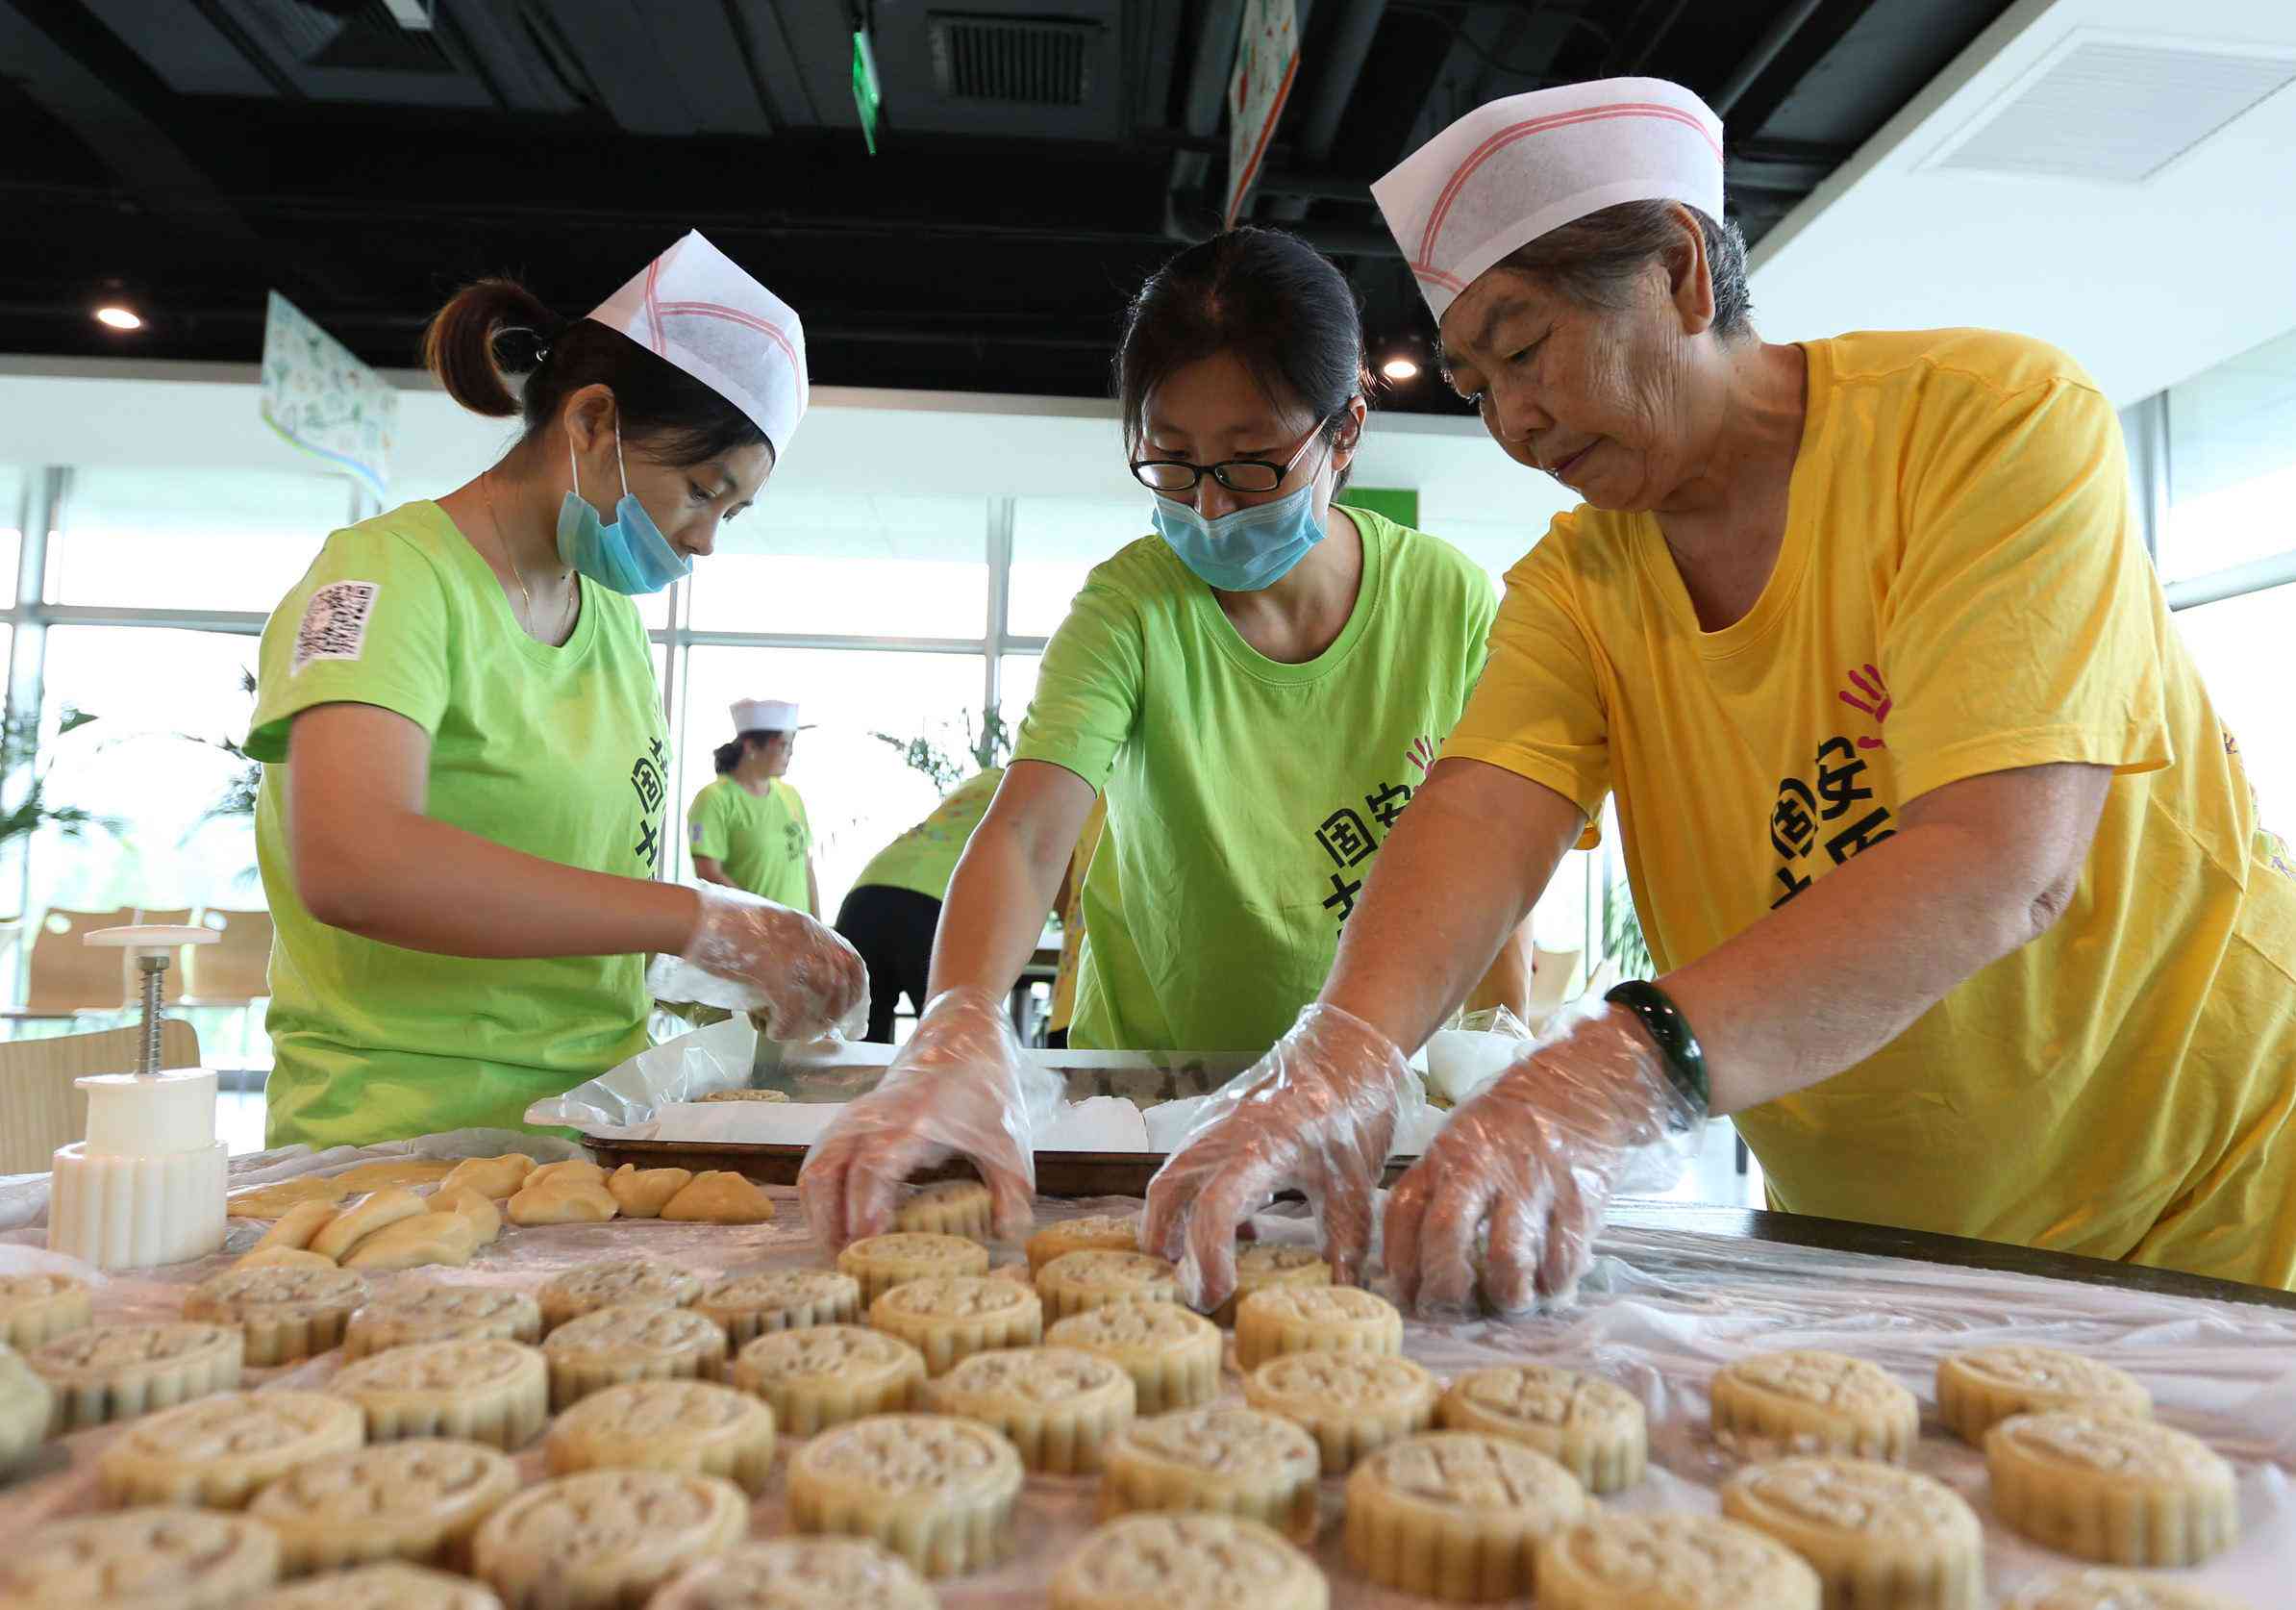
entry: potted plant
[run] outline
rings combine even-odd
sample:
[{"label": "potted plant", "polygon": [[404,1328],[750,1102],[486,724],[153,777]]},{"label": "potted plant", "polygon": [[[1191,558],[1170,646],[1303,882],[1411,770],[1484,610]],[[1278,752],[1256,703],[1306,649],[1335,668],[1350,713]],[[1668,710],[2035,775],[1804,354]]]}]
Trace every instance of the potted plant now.
[{"label": "potted plant", "polygon": [[979,771],[1003,765],[1012,750],[1012,733],[998,710],[982,710],[978,726],[969,708],[962,714],[963,743],[957,745],[946,722],[935,733],[904,739],[883,731],[871,731],[870,736],[901,752],[905,764],[932,781],[937,793],[944,798],[960,784]]}]

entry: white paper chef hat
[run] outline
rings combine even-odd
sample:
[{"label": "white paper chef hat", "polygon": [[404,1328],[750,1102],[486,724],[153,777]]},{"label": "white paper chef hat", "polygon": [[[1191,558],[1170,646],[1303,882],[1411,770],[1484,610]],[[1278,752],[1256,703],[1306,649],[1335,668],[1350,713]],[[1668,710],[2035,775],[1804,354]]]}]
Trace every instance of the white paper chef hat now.
[{"label": "white paper chef hat", "polygon": [[753,731],[783,732],[799,730],[799,705],[793,701],[766,699],[746,699],[734,702],[730,708],[736,735]]},{"label": "white paper chef hat", "polygon": [[1467,113],[1374,184],[1372,193],[1436,319],[1478,276],[1519,247],[1587,214],[1624,202],[1652,199],[1681,201],[1718,220],[1723,217],[1722,121],[1697,95],[1671,81],[1617,77],[1529,92],[1495,101]]},{"label": "white paper chef hat", "polygon": [[700,381],[740,409],[769,440],[778,462],[807,409],[810,390],[800,315],[697,232],[689,232],[588,315],[634,340]]}]

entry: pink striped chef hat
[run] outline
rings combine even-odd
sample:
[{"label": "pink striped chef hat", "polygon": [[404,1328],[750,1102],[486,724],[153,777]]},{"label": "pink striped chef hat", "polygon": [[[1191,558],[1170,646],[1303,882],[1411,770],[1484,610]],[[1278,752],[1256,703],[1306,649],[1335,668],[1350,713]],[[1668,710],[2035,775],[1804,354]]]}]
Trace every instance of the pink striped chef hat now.
[{"label": "pink striped chef hat", "polygon": [[1723,123],[1697,95],[1671,81],[1616,77],[1534,91],[1491,102],[1461,117],[1372,186],[1372,193],[1436,318],[1485,270],[1537,237],[1600,209],[1629,201],[1658,199],[1684,202],[1718,220],[1723,216]]},{"label": "pink striped chef hat", "polygon": [[632,339],[697,379],[742,411],[770,440],[778,462],[806,411],[810,390],[800,315],[697,232],[689,232],[587,315]]}]

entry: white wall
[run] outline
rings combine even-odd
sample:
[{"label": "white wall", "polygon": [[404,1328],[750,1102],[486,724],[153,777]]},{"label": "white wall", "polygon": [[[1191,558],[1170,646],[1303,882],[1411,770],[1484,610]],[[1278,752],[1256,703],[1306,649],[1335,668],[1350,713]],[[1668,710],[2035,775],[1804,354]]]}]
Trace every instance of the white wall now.
[{"label": "white wall", "polygon": [[[821,388],[774,485],[796,502],[859,493],[916,497],[1056,496],[1146,504],[1126,469],[1111,403],[1061,399],[1003,398]],[[221,467],[313,472],[318,462],[287,445],[258,416],[256,372],[251,365],[136,364],[132,361],[0,358],[0,455],[10,463]],[[1529,546],[1562,501],[1552,483],[1507,461],[1473,419],[1376,415],[1355,471],[1360,485],[1419,487],[1425,524],[1441,534],[1457,526],[1468,547]],[[438,494],[478,473],[514,438],[512,424],[465,415],[421,374],[392,374],[403,398],[392,468],[394,500]]]},{"label": "white wall", "polygon": [[2127,184],[1952,171],[1924,166],[2072,36],[2165,48],[2228,49],[2258,57],[2296,54],[2296,0],[2024,0],[2006,14],[1760,244],[1753,276],[1757,321],[1770,340],[1799,340],[1855,330],[1982,325],[2034,334],[2063,347],[2086,366],[2117,406],[2136,401],[2296,326],[2296,89],[2284,89],[2147,180]]}]

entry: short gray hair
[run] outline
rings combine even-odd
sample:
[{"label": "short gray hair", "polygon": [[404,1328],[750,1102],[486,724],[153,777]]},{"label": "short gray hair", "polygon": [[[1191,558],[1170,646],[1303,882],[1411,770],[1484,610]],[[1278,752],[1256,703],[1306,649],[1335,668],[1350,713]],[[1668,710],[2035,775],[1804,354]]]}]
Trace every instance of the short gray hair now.
[{"label": "short gray hair", "polygon": [[[1677,238],[1673,201],[1638,200],[1601,209],[1546,233],[1501,260],[1499,265],[1527,273],[1571,300],[1587,306],[1623,307],[1630,284],[1653,262],[1660,262]],[[1714,304],[1713,334],[1730,341],[1752,332],[1744,238],[1735,221],[1713,219],[1700,209],[1682,204],[1700,225],[1712,282]]]}]

